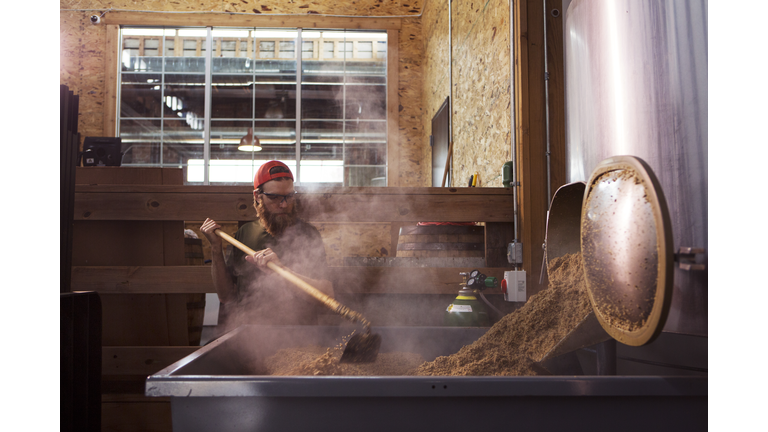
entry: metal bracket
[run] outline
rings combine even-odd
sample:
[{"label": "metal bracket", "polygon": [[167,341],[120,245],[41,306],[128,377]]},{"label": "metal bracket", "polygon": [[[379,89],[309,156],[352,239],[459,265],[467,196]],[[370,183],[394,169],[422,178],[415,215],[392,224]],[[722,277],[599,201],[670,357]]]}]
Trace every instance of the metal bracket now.
[{"label": "metal bracket", "polygon": [[681,247],[675,255],[675,260],[678,264],[679,268],[686,271],[702,271],[707,269],[706,264],[704,263],[697,262],[697,256],[703,256],[707,250],[703,248],[685,247]]}]

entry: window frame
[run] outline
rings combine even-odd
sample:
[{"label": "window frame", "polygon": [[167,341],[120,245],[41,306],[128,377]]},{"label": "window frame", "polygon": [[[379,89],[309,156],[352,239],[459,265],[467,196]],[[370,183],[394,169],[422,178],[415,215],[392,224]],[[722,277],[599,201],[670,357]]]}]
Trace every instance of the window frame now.
[{"label": "window frame", "polygon": [[386,103],[387,121],[387,187],[395,187],[399,186],[399,83],[399,31],[401,27],[401,19],[397,18],[358,17],[352,18],[295,16],[288,20],[283,17],[215,14],[166,14],[160,13],[144,14],[136,12],[121,12],[115,11],[105,16],[106,33],[105,82],[105,107],[103,117],[102,136],[117,136],[117,124],[119,81],[119,31],[121,26],[163,26],[174,27],[197,26],[228,27],[255,27],[316,29],[334,28],[348,30],[371,29],[387,31],[387,99]]}]

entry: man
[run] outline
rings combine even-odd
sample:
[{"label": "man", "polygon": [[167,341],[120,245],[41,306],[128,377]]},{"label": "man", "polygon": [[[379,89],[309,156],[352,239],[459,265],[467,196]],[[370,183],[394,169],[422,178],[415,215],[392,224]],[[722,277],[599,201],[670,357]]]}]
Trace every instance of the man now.
[{"label": "man", "polygon": [[211,244],[213,281],[221,304],[219,318],[219,334],[245,324],[317,324],[317,314],[322,308],[321,304],[297,287],[266,267],[269,261],[284,267],[322,292],[333,297],[333,286],[329,280],[323,241],[317,229],[297,217],[296,198],[293,175],[286,165],[278,161],[269,161],[260,167],[254,179],[254,204],[258,219],[243,225],[233,237],[257,252],[251,257],[236,248],[228,247],[231,252],[225,258],[222,238],[213,232],[221,227],[213,220],[207,218],[200,229]]}]

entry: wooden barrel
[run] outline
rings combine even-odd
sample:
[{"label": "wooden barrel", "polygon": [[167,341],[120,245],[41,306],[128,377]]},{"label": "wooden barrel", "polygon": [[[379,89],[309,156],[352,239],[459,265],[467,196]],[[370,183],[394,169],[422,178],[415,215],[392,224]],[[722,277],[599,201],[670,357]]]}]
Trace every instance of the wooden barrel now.
[{"label": "wooden barrel", "polygon": [[484,236],[484,226],[434,225],[426,225],[424,226],[405,226],[400,229],[397,247],[397,257],[485,257]]},{"label": "wooden barrel", "polygon": [[[187,321],[189,340],[190,346],[200,346],[203,325],[206,300],[206,293],[198,294],[187,294]],[[185,261],[186,265],[203,265],[204,263],[202,239],[189,238],[185,238]]]}]

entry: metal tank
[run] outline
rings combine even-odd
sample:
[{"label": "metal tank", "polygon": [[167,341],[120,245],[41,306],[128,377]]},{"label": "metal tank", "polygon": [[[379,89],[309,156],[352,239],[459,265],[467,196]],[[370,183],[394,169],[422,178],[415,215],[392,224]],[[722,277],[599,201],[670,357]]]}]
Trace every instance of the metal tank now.
[{"label": "metal tank", "polygon": [[650,1],[626,0],[572,0],[568,6],[565,24],[567,157],[566,168],[568,182],[585,181],[601,161],[612,156],[629,155],[640,157],[648,163],[660,181],[670,211],[675,252],[692,252],[678,254],[674,272],[674,285],[671,309],[664,328],[665,332],[707,336],[707,273],[706,268],[708,193],[707,151],[708,75],[708,30],[707,1],[682,0]]}]

